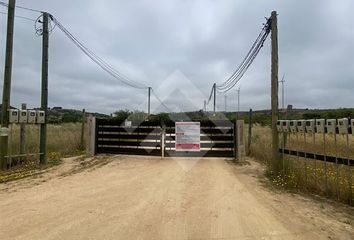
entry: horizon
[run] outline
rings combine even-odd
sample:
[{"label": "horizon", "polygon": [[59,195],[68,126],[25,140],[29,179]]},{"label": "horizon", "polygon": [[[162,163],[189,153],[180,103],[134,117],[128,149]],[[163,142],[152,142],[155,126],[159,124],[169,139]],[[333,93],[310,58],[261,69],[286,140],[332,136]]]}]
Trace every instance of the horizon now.
[{"label": "horizon", "polygon": [[[80,7],[80,14],[73,8],[62,7],[73,1],[49,2],[39,3],[33,0],[18,1],[18,5],[47,11],[54,15],[81,42],[123,74],[137,82],[155,88],[158,96],[169,109],[184,111],[203,109],[203,101],[207,98],[213,83],[225,81],[238,65],[246,54],[269,14],[274,9],[278,11],[279,25],[279,82],[285,74],[285,105],[291,104],[300,108],[329,109],[354,107],[354,6],[352,1],[348,0],[338,2],[322,1],[320,5],[315,1],[288,3],[281,1],[270,1],[249,7],[253,4],[230,1],[182,3],[173,1],[168,3],[163,1],[153,5],[142,2],[128,3],[121,1],[109,1],[104,4],[97,0],[87,1],[77,0],[74,5]],[[147,91],[131,88],[113,78],[93,63],[68,40],[57,27],[50,35],[49,64],[49,105],[61,105],[66,108],[83,108],[95,112],[111,112],[117,109],[130,109],[147,110]],[[11,105],[19,106],[22,101],[33,107],[40,107],[41,39],[35,36],[32,22],[26,19],[15,18],[14,59]],[[241,109],[270,109],[270,42],[268,38],[260,53],[235,89],[241,86]],[[6,22],[8,17],[4,14],[0,14],[0,24],[2,33],[0,37],[0,66],[4,66]],[[39,14],[16,8],[16,15],[36,20]],[[233,90],[227,94],[230,109],[236,109],[237,92]],[[153,95],[151,102],[152,112],[167,111]],[[224,94],[218,94],[216,108],[220,110],[224,108]],[[180,83],[188,80],[188,88]],[[178,91],[170,92],[171,84]],[[297,11],[303,13],[300,20]],[[243,25],[234,25],[240,21]],[[174,84],[168,81],[173,78]],[[167,95],[165,91],[175,95]]]}]

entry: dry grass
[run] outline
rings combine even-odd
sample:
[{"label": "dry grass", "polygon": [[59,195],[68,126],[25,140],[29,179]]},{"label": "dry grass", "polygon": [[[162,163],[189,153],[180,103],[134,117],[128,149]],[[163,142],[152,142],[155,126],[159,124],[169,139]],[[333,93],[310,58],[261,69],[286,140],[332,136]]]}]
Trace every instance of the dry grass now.
[{"label": "dry grass", "polygon": [[[83,149],[80,142],[81,140],[81,124],[66,123],[58,125],[49,124],[47,127],[47,150],[48,166],[39,166],[39,156],[37,155],[18,158],[11,158],[10,160],[12,168],[8,171],[0,172],[0,183],[14,180],[31,176],[42,173],[46,168],[59,164],[61,158],[78,155],[83,153]],[[26,154],[35,154],[39,152],[39,125],[26,125]],[[19,125],[11,126],[11,133],[9,137],[9,155],[18,155],[20,152],[20,148],[19,144],[20,140],[20,129]]]},{"label": "dry grass", "polygon": [[[298,188],[318,194],[323,195],[343,201],[348,202],[354,202],[354,186],[353,182],[354,168],[344,165],[331,163],[293,156],[285,155],[280,154],[283,167],[282,173],[278,176],[272,176],[272,180],[274,184],[281,187]],[[333,135],[326,134],[325,145],[322,134],[315,134],[315,142],[312,134],[303,134],[297,133],[297,135],[292,133],[287,136],[285,148],[297,151],[301,151],[345,158],[354,159],[354,137],[349,135],[349,149],[347,143],[345,136],[337,135],[336,143]],[[253,129],[253,133],[251,151],[251,155],[257,159],[265,163],[270,169],[271,157],[271,131],[269,127],[263,127],[255,125]],[[282,134],[279,138],[282,139]]]},{"label": "dry grass", "polygon": [[[49,124],[47,128],[47,151],[49,158],[54,157],[55,159],[59,153],[61,157],[62,156],[70,156],[75,155],[81,151],[82,149],[80,145],[81,129],[81,124],[67,123],[65,124],[59,124],[57,125]],[[26,153],[38,153],[39,149],[39,125],[26,125]],[[12,133],[9,139],[10,145],[11,147],[9,151],[12,154],[19,154],[19,147],[20,129],[18,125],[12,126]]]}]

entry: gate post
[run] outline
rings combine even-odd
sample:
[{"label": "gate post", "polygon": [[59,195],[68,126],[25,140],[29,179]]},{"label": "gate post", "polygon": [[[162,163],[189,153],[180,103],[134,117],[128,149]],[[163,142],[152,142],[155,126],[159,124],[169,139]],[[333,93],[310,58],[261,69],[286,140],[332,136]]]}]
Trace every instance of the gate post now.
[{"label": "gate post", "polygon": [[162,125],[161,136],[161,145],[160,143],[161,149],[161,155],[163,159],[165,156],[165,142],[166,126],[164,125]]},{"label": "gate post", "polygon": [[237,120],[235,120],[233,128],[234,132],[233,130],[234,140],[234,160],[238,159],[237,158]]},{"label": "gate post", "polygon": [[91,115],[89,115],[88,119],[87,117],[86,139],[87,137],[86,146],[86,154],[89,156],[94,156],[96,153],[96,118]]},{"label": "gate post", "polygon": [[243,161],[246,155],[245,146],[244,126],[244,120],[237,120],[236,123],[237,132],[236,130],[237,136],[236,134],[237,141],[237,155],[238,161]]}]

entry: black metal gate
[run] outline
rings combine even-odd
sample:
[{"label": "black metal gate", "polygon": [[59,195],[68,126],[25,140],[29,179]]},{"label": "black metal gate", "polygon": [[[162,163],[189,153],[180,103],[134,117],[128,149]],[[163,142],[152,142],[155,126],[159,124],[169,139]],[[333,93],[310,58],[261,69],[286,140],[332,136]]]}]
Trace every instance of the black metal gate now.
[{"label": "black metal gate", "polygon": [[125,122],[112,119],[101,119],[97,118],[95,129],[95,154],[124,154],[141,155],[162,156],[162,146],[164,146],[164,156],[189,156],[194,157],[198,156],[213,157],[234,157],[236,153],[235,148],[235,123],[228,121],[200,121],[201,129],[201,152],[175,152],[175,122],[172,121],[163,123],[150,121],[138,122],[131,122],[131,126],[126,126]]}]

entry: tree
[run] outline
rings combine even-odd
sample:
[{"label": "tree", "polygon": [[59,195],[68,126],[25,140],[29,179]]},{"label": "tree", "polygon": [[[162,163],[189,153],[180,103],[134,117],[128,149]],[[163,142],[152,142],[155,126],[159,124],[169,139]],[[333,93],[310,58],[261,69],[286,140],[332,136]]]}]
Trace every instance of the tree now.
[{"label": "tree", "polygon": [[130,112],[130,114],[128,118],[128,120],[133,121],[143,121],[147,119],[147,114],[144,112],[139,110],[135,110],[132,112]]},{"label": "tree", "polygon": [[114,112],[114,118],[120,120],[124,120],[128,119],[128,118],[132,113],[132,112],[126,109],[127,110],[121,110]]}]

